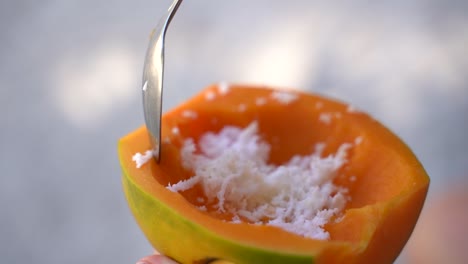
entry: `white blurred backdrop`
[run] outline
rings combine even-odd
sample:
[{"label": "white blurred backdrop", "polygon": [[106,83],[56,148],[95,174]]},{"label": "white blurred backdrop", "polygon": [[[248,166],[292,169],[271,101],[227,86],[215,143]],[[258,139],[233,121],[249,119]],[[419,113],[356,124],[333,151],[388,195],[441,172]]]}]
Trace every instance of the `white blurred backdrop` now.
[{"label": "white blurred backdrop", "polygon": [[[170,4],[171,0],[99,1],[20,0],[0,2],[0,263],[134,263],[138,258],[152,252],[150,247],[132,219],[121,190],[116,148],[118,138],[143,124],[140,75],[150,32]],[[185,0],[167,33],[166,73],[163,109],[170,109],[208,85],[219,81],[262,84],[313,91],[349,102],[380,120],[404,139],[418,156],[432,178],[431,194],[464,180],[468,173],[468,3],[462,0],[326,1],[285,0],[243,0],[231,1]],[[408,263],[403,254],[399,262]]]}]

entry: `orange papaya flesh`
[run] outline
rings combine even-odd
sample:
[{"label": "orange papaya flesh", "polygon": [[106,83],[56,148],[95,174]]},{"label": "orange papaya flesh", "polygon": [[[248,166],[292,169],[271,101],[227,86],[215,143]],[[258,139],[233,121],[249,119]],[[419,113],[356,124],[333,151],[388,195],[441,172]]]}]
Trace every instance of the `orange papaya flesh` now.
[{"label": "orange papaya flesh", "polygon": [[[231,86],[227,94],[220,94],[217,86],[211,86],[196,96],[165,114],[162,121],[162,137],[161,160],[159,164],[151,160],[138,169],[131,157],[136,153],[141,153],[151,148],[146,128],[142,127],[122,138],[118,147],[120,163],[123,171],[123,187],[130,208],[138,224],[154,248],[181,263],[203,263],[210,260],[220,259],[240,264],[245,263],[392,263],[399,254],[411,234],[423,205],[429,185],[429,178],[420,163],[411,151],[397,136],[365,113],[350,111],[346,104],[315,95],[294,91],[298,99],[286,104],[272,98],[273,89],[249,86]],[[208,204],[206,213],[196,208],[202,204],[196,198],[205,195],[199,186],[180,193],[173,193],[165,187],[191,177],[191,173],[183,168],[180,153],[184,140],[191,137],[196,141],[207,131],[218,131],[227,125],[245,127],[254,120],[258,122],[260,134],[271,145],[270,162],[276,164],[285,162],[295,155],[309,155],[318,142],[326,143],[325,155],[334,153],[342,143],[355,141],[358,137],[362,142],[348,151],[348,162],[341,170],[335,183],[348,189],[351,200],[347,203],[341,221],[333,221],[324,227],[330,234],[331,240],[317,240],[305,238],[271,226],[254,225],[247,223],[236,224],[228,222],[231,216],[221,214]],[[333,116],[331,122],[320,121],[320,116],[323,112]],[[185,116],[183,111],[192,111],[198,115],[194,118]],[[207,94],[216,95],[209,101]],[[265,103],[257,104],[260,97]],[[176,126],[179,133],[173,133]]]}]

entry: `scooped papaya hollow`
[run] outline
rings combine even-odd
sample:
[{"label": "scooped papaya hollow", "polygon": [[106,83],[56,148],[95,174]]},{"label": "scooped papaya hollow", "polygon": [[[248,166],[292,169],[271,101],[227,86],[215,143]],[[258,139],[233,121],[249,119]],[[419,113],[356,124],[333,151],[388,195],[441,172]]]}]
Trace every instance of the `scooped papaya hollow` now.
[{"label": "scooped papaya hollow", "polygon": [[[280,92],[271,89],[247,86],[232,86],[227,90],[212,86],[163,116],[161,159],[159,165],[152,159],[138,169],[132,158],[136,153],[143,153],[151,148],[146,128],[142,127],[119,140],[119,157],[123,173],[122,181],[128,204],[140,227],[155,249],[181,263],[204,263],[218,258],[240,264],[245,263],[392,263],[401,251],[412,231],[424,202],[429,184],[429,178],[420,163],[411,151],[398,137],[366,114],[357,111],[345,104],[322,97],[296,91]],[[196,142],[207,132],[217,132],[228,126],[246,127],[253,122],[257,122],[259,134],[271,146],[269,162],[273,164],[283,164],[295,155],[308,155],[319,142],[324,144],[323,156],[330,155],[336,152],[343,143],[356,142],[347,152],[347,162],[339,171],[334,183],[347,189],[349,198],[339,221],[331,221],[323,227],[331,235],[329,240],[310,239],[272,226],[229,222],[229,217],[213,210],[204,211],[197,209],[204,194],[202,188],[197,185],[181,193],[169,191],[168,186],[190,178],[194,174],[182,165],[181,150],[186,139],[191,138]]]}]

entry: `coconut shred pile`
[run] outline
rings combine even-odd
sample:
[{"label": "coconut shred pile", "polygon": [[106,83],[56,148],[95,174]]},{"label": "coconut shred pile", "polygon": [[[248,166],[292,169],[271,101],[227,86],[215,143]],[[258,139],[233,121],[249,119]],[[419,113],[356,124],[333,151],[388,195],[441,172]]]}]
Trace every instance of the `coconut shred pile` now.
[{"label": "coconut shred pile", "polygon": [[254,122],[244,129],[228,126],[221,130],[218,134],[208,133],[202,136],[197,145],[192,139],[187,139],[184,143],[181,153],[184,167],[194,172],[194,177],[168,186],[171,191],[177,192],[189,189],[195,185],[200,183],[209,202],[216,203],[215,208],[220,212],[233,214],[232,222],[238,222],[243,218],[254,224],[264,224],[279,227],[285,230],[308,238],[319,239],[329,239],[329,233],[324,230],[324,225],[338,217],[345,206],[347,200],[346,189],[333,184],[333,180],[337,175],[338,171],[346,162],[346,153],[351,144],[344,143],[333,156],[321,157],[324,144],[318,144],[314,153],[307,156],[295,156],[285,164],[278,166],[267,163],[269,157],[270,147],[258,134],[258,124]]}]

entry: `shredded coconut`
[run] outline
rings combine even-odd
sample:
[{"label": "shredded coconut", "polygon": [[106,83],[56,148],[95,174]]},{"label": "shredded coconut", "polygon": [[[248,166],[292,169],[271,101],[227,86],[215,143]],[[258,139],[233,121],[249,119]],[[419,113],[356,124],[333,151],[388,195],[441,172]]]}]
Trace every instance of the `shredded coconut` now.
[{"label": "shredded coconut", "polygon": [[198,183],[200,179],[200,177],[192,177],[192,178],[178,182],[178,183],[171,185],[170,183],[167,188],[173,192],[177,192],[184,191],[190,189]]},{"label": "shredded coconut", "polygon": [[363,139],[363,138],[364,137],[360,136],[356,138],[354,142],[356,146],[357,145],[358,145],[362,143]]},{"label": "shredded coconut", "polygon": [[323,106],[323,102],[316,102],[315,107],[317,109],[321,109]]},{"label": "shredded coconut", "polygon": [[209,101],[210,101],[214,100],[216,96],[214,92],[212,91],[207,91],[205,94],[205,99]]},{"label": "shredded coconut", "polygon": [[346,162],[346,152],[353,144],[343,143],[334,155],[321,157],[325,144],[317,144],[313,154],[306,156],[295,156],[288,162],[283,165],[278,166],[267,163],[269,157],[270,145],[263,141],[258,134],[258,124],[254,122],[244,129],[228,126],[223,128],[218,134],[212,133],[203,134],[196,146],[193,139],[187,139],[182,147],[181,154],[184,167],[193,171],[195,175],[188,179],[167,187],[173,192],[184,191],[200,183],[206,197],[208,204],[215,204],[214,208],[221,212],[233,214],[232,223],[239,223],[242,219],[251,223],[275,226],[285,230],[308,238],[319,239],[329,239],[329,233],[323,229],[324,225],[340,216],[347,200],[347,189],[334,185],[333,180],[337,175],[339,170]]},{"label": "shredded coconut", "polygon": [[182,116],[186,118],[196,119],[198,116],[197,112],[190,110],[185,110],[182,112]]},{"label": "shredded coconut", "polygon": [[239,217],[239,216],[236,215],[232,218],[231,223],[235,223],[238,224],[242,223],[242,221]]},{"label": "shredded coconut", "polygon": [[348,105],[347,110],[348,113],[355,113],[359,112],[357,108],[356,108],[352,105]]},{"label": "shredded coconut", "polygon": [[238,107],[239,112],[243,112],[246,111],[247,107],[245,104],[240,104]]},{"label": "shredded coconut", "polygon": [[153,157],[154,153],[154,151],[152,150],[147,150],[144,154],[138,153],[134,154],[132,158],[132,160],[136,163],[136,167],[139,169],[140,168],[145,164]]},{"label": "shredded coconut", "polygon": [[173,127],[172,130],[171,130],[174,135],[179,135],[180,133],[180,131],[178,127]]},{"label": "shredded coconut", "polygon": [[321,113],[319,117],[319,121],[320,121],[326,124],[330,124],[332,120],[332,114],[330,113]]},{"label": "shredded coconut", "polygon": [[266,104],[267,103],[267,99],[262,97],[259,97],[258,99],[257,97],[255,102],[257,106],[261,106]]},{"label": "shredded coconut", "polygon": [[197,209],[201,211],[207,211],[207,210],[206,206],[202,205],[204,206],[198,206]]},{"label": "shredded coconut", "polygon": [[230,88],[229,84],[226,82],[222,82],[218,84],[218,93],[221,95],[225,95],[229,92]]},{"label": "shredded coconut", "polygon": [[298,95],[291,92],[285,91],[273,91],[271,95],[273,99],[274,99],[281,103],[286,105],[289,104],[298,99]]}]

